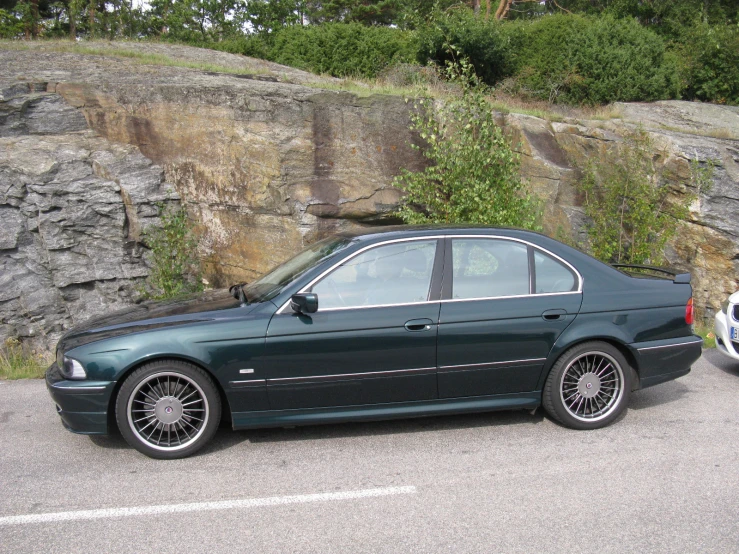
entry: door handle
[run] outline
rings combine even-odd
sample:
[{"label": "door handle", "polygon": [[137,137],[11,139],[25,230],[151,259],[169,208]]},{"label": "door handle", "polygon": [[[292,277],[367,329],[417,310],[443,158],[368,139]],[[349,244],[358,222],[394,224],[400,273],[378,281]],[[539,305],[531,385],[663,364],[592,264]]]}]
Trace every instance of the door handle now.
[{"label": "door handle", "polygon": [[563,319],[567,315],[567,311],[563,309],[551,309],[543,312],[541,317],[545,320],[550,321],[555,321]]},{"label": "door handle", "polygon": [[430,319],[415,319],[406,322],[404,326],[406,330],[414,332],[430,330],[434,322]]}]

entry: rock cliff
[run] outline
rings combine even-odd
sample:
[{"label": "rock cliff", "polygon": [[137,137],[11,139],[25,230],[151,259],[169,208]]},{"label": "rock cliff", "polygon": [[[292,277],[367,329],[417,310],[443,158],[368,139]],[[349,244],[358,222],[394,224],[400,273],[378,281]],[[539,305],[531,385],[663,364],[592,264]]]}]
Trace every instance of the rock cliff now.
[{"label": "rock cliff", "polygon": [[163,181],[163,171],[132,146],[112,143],[89,130],[82,113],[65,102],[61,96],[45,92],[45,85],[23,83],[0,89],[0,324],[0,343],[9,337],[18,337],[46,347],[65,329],[75,323],[132,301],[138,279],[148,275],[148,268],[142,257],[141,231],[158,220],[157,202],[171,202],[177,199],[176,191]]},{"label": "rock cliff", "polygon": [[[138,63],[135,54],[153,49],[178,61],[211,56],[206,50],[158,45],[100,45],[113,53],[107,56],[59,52],[43,45],[4,51],[0,69],[0,173],[0,265],[0,314],[5,334],[57,333],[62,327],[112,304],[129,302],[134,282],[149,272],[141,255],[140,230],[157,215],[152,202],[166,197],[171,182],[196,222],[208,279],[216,286],[253,278],[319,236],[350,226],[390,223],[401,193],[389,186],[400,167],[421,168],[425,159],[410,146],[418,140],[409,130],[409,105],[399,96],[367,96],[321,89],[319,78],[296,70],[221,53],[211,53],[223,71]],[[655,160],[678,194],[689,180],[691,159],[715,165],[713,187],[692,206],[691,222],[684,224],[667,254],[673,264],[693,271],[696,304],[707,317],[739,284],[739,140],[739,111],[734,108],[678,102],[616,105],[617,116],[609,120],[566,119],[554,122],[514,113],[499,116],[520,145],[523,174],[547,201],[546,231],[578,232],[584,218],[573,185],[578,175],[577,167],[594,153],[604,151],[637,125],[649,132],[655,145]],[[34,303],[47,302],[39,312]]]}]

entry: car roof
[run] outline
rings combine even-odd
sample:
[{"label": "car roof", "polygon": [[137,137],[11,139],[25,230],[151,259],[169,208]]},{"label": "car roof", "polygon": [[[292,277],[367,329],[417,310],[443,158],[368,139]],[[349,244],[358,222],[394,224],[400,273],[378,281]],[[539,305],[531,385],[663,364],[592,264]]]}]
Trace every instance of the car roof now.
[{"label": "car roof", "polygon": [[402,238],[443,234],[459,234],[500,235],[514,237],[519,236],[544,236],[539,233],[519,229],[465,224],[467,225],[394,225],[359,229],[340,232],[339,236],[356,239],[362,241],[370,241],[378,239],[386,240],[393,238]]}]

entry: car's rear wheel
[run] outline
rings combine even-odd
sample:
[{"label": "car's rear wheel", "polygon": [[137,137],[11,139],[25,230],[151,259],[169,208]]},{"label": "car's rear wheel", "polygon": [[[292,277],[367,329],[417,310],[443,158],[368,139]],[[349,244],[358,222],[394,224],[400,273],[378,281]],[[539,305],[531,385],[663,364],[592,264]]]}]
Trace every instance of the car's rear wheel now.
[{"label": "car's rear wheel", "polygon": [[164,459],[182,458],[191,455],[204,446],[213,436],[218,428],[221,412],[221,404],[219,394],[213,381],[202,369],[182,361],[166,360],[149,363],[136,370],[125,380],[118,393],[116,401],[116,420],[122,435],[131,446],[150,457]]},{"label": "car's rear wheel", "polygon": [[575,346],[567,351],[557,360],[546,381],[543,396],[543,405],[551,417],[568,427],[586,430],[607,426],[621,416],[628,405],[631,389],[631,370],[625,358],[617,348],[605,342],[594,341]]}]

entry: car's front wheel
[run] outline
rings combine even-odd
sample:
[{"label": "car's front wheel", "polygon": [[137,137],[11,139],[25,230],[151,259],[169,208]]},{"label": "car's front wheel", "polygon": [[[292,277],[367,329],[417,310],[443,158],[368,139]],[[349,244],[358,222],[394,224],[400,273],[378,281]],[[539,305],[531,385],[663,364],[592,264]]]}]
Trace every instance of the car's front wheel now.
[{"label": "car's front wheel", "polygon": [[116,419],[122,435],[131,446],[150,457],[164,459],[182,458],[191,455],[204,446],[214,435],[218,427],[221,414],[221,404],[219,394],[214,383],[205,371],[189,363],[172,360],[150,362],[136,370],[126,378],[118,393],[116,401]]},{"label": "car's front wheel", "polygon": [[554,365],[546,381],[543,396],[543,405],[551,417],[570,428],[586,430],[607,426],[618,418],[624,411],[628,405],[631,389],[631,370],[625,358],[617,348],[605,342],[595,341],[575,346],[564,353]]}]

